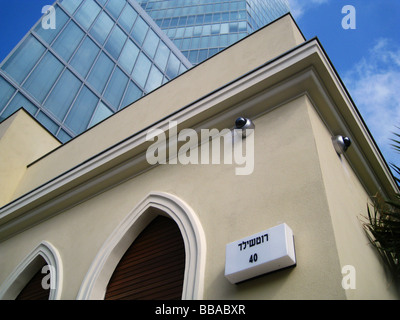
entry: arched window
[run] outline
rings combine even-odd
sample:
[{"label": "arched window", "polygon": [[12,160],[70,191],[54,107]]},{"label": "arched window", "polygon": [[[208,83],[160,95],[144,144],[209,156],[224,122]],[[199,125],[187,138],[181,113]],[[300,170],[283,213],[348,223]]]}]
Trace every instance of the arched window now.
[{"label": "arched window", "polygon": [[[46,296],[50,300],[60,299],[62,287],[62,265],[60,255],[53,245],[45,241],[43,241],[18,265],[0,287],[0,300],[13,300],[17,298],[22,299],[35,299],[35,297],[43,299]],[[44,292],[40,290],[44,288]]]},{"label": "arched window", "polygon": [[164,193],[151,193],[140,203],[136,207],[120,224],[105,242],[95,258],[81,286],[77,299],[105,299],[107,288],[113,275],[124,255],[132,245],[135,246],[135,240],[139,240],[143,230],[146,235],[146,227],[153,228],[151,222],[159,220],[158,216],[163,216],[168,218],[175,223],[171,225],[177,225],[184,245],[184,256],[185,258],[181,299],[202,299],[205,262],[206,246],[204,233],[198,218],[190,207],[176,196]]},{"label": "arched window", "polygon": [[178,300],[182,298],[185,264],[185,252],[184,243],[179,228],[173,220],[162,216],[158,216],[145,228],[128,249],[118,264],[108,284],[105,296],[105,300]]}]

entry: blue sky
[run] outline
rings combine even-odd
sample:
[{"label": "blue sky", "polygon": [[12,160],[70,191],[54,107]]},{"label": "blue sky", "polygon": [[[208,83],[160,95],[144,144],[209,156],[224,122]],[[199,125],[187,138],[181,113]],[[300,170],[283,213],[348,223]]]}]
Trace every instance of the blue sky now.
[{"label": "blue sky", "polygon": [[[289,0],[292,10],[292,14],[307,39],[318,37],[355,103],[388,163],[394,162],[400,164],[400,155],[394,152],[390,146],[394,131],[400,132],[395,126],[400,127],[400,0]],[[1,62],[20,40],[40,18],[42,6],[54,3],[48,0],[0,0],[0,25],[1,35],[0,60]],[[352,5],[355,9],[356,29],[342,29],[342,19],[347,15],[342,13],[342,8],[347,5]]]},{"label": "blue sky", "polygon": [[[317,36],[354,101],[380,149],[388,163],[400,164],[400,155],[392,150],[390,139],[395,138],[393,132],[400,132],[396,127],[400,127],[400,0],[289,0],[294,18],[307,39]],[[342,8],[347,5],[352,5],[355,10],[356,24],[355,29],[343,29],[341,20],[347,16],[342,13]]]}]

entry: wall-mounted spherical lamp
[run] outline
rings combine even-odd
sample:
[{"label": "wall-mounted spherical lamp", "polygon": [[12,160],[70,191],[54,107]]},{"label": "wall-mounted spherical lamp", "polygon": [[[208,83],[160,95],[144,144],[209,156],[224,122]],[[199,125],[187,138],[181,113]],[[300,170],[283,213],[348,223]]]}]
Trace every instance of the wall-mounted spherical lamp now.
[{"label": "wall-mounted spherical lamp", "polygon": [[242,137],[245,138],[250,134],[252,133],[255,128],[255,126],[253,122],[249,119],[244,117],[240,117],[236,119],[235,124],[235,129],[240,130],[241,130]]},{"label": "wall-mounted spherical lamp", "polygon": [[345,153],[350,146],[351,145],[351,141],[349,137],[344,136],[340,135],[338,135],[331,138],[335,149],[338,154],[342,154]]}]

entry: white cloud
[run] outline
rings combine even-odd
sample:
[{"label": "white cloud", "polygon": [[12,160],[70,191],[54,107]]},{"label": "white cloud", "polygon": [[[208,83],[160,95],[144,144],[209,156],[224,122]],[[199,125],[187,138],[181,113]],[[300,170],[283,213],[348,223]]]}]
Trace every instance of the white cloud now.
[{"label": "white cloud", "polygon": [[357,63],[352,70],[348,71],[343,78],[347,88],[379,147],[389,163],[394,162],[399,164],[398,155],[392,149],[390,139],[394,138],[393,132],[400,131],[395,128],[400,126],[400,46],[393,44],[389,39],[379,39],[364,58]]},{"label": "white cloud", "polygon": [[293,17],[297,20],[301,18],[306,10],[307,10],[311,7],[314,7],[328,2],[330,0],[288,0]]}]

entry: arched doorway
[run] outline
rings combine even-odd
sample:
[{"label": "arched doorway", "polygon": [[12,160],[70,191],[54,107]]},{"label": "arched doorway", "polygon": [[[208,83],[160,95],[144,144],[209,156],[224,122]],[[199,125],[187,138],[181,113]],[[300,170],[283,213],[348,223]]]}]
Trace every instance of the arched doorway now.
[{"label": "arched doorway", "polygon": [[182,298],[182,294],[185,268],[185,251],[184,242],[178,226],[172,219],[162,216],[158,216],[144,229],[124,254],[117,266],[108,284],[105,296],[105,300],[177,300]]}]

